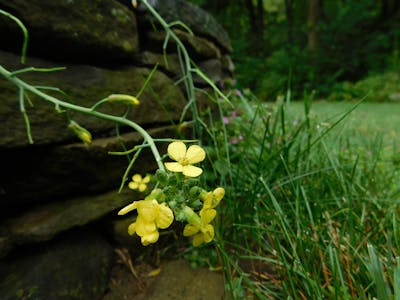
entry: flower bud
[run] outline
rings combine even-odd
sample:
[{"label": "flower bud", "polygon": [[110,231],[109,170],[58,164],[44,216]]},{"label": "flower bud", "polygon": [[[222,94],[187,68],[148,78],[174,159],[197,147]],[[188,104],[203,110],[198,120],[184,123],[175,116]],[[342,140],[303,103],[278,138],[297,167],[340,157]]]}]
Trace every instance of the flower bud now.
[{"label": "flower bud", "polygon": [[219,187],[215,189],[214,192],[213,192],[216,198],[221,199],[224,197],[225,193],[225,189],[221,187]]},{"label": "flower bud", "polygon": [[160,169],[157,170],[155,175],[158,181],[163,185],[169,184],[168,183],[168,176],[167,172],[164,171]]},{"label": "flower bud", "polygon": [[185,180],[185,182],[186,186],[191,187],[197,186],[197,185],[199,182],[199,180],[194,178],[189,178]]},{"label": "flower bud", "polygon": [[177,130],[180,133],[186,132],[184,131],[189,128],[189,123],[185,121],[183,122],[182,123],[178,125]]},{"label": "flower bud", "polygon": [[161,189],[154,189],[147,197],[146,195],[146,199],[155,199],[160,203],[165,201],[165,195]]},{"label": "flower bud", "polygon": [[174,209],[176,207],[177,203],[176,201],[172,200],[173,201],[169,201],[168,204],[171,209]]},{"label": "flower bud", "polygon": [[200,218],[190,207],[186,206],[183,209],[183,213],[185,216],[186,221],[190,224],[201,226],[201,220]]},{"label": "flower bud", "polygon": [[192,198],[198,198],[201,194],[203,191],[204,190],[197,186],[195,186],[190,189],[189,193]]},{"label": "flower bud", "polygon": [[74,121],[70,121],[68,128],[72,130],[86,145],[91,144],[92,140],[92,136],[90,132],[84,128]]},{"label": "flower bud", "polygon": [[107,97],[109,103],[118,103],[125,104],[131,106],[136,106],[140,104],[140,102],[136,97],[124,94],[112,94]]}]

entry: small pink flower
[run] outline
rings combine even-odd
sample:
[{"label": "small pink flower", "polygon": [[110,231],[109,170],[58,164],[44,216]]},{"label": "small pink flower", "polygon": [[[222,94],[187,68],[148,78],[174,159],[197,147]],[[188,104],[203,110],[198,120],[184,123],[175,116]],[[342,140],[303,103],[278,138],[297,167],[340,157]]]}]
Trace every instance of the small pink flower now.
[{"label": "small pink flower", "polygon": [[235,145],[239,143],[239,141],[245,140],[244,139],[243,135],[239,135],[238,137],[234,137],[231,139],[231,143]]},{"label": "small pink flower", "polygon": [[237,89],[236,91],[236,95],[240,97],[242,97],[243,96],[240,90]]},{"label": "small pink flower", "polygon": [[237,116],[237,112],[236,111],[232,111],[231,116],[233,117],[231,118],[236,118]]},{"label": "small pink flower", "polygon": [[225,116],[223,118],[223,123],[225,124],[229,124],[229,118]]}]

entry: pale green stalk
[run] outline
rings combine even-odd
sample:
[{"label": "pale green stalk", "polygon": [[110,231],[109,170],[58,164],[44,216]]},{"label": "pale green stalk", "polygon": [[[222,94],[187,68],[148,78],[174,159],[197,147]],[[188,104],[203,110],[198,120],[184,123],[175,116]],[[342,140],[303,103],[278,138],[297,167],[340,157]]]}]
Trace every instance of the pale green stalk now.
[{"label": "pale green stalk", "polygon": [[0,14],[1,14],[9,18],[15,22],[16,22],[19,27],[20,27],[22,31],[24,36],[22,50],[21,59],[21,63],[24,64],[26,60],[26,55],[28,43],[29,36],[27,28],[24,25],[18,18],[7,12],[1,9],[0,10]]},{"label": "pale green stalk", "polygon": [[181,61],[184,73],[182,75],[186,78],[185,82],[188,101],[191,105],[191,107],[194,119],[198,119],[198,112],[197,107],[195,101],[194,89],[194,84],[191,72],[191,68],[190,59],[189,55],[185,47],[182,42],[177,36],[174,31],[170,29],[171,25],[166,22],[150,4],[146,0],[142,0],[143,3],[149,11],[157,20],[161,25],[167,33],[167,37],[171,37],[176,43],[178,48],[181,52],[182,57],[182,61]]}]

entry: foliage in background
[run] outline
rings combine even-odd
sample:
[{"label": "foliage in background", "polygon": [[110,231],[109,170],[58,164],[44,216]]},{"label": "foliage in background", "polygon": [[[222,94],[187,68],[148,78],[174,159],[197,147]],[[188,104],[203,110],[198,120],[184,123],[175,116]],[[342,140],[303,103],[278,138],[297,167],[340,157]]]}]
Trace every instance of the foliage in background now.
[{"label": "foliage in background", "polygon": [[[387,0],[382,1],[364,0],[341,1],[331,0],[242,0],[226,1],[192,0],[208,11],[212,12],[228,31],[232,39],[234,51],[233,56],[237,69],[237,78],[240,86],[250,88],[262,99],[272,102],[279,95],[285,94],[289,88],[296,99],[303,97],[304,92],[316,91],[317,96],[328,96],[332,88],[342,81],[348,81],[353,83],[370,75],[389,70],[399,70],[400,5],[397,1]],[[258,23],[264,26],[260,29],[254,25],[254,19],[262,18]],[[263,14],[257,13],[259,2],[262,2]],[[310,34],[315,26],[315,35]],[[312,4],[317,9],[311,10]]]},{"label": "foliage in background", "polygon": [[354,83],[347,81],[338,83],[333,86],[328,99],[333,101],[359,99],[368,94],[368,99],[378,102],[388,102],[392,101],[396,102],[400,101],[400,73],[393,71],[372,74]]}]

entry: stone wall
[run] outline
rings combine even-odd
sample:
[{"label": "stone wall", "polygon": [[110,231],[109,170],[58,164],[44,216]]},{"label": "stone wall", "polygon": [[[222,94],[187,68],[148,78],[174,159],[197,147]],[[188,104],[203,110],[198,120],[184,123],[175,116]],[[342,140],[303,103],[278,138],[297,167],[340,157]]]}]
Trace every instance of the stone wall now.
[{"label": "stone wall", "polygon": [[[7,299],[14,299],[17,292],[26,296],[29,291],[45,299],[58,299],[63,297],[44,290],[46,285],[36,281],[34,291],[24,288],[22,292],[14,289],[34,283],[13,282],[18,274],[32,264],[21,249],[27,249],[39,257],[43,248],[56,249],[53,255],[71,255],[89,247],[89,253],[96,253],[96,244],[103,249],[96,258],[102,263],[87,263],[93,273],[105,274],[97,282],[85,284],[96,286],[96,291],[82,291],[82,299],[99,299],[105,288],[103,283],[111,266],[112,246],[126,240],[125,225],[120,225],[114,215],[119,208],[143,196],[132,191],[116,192],[128,162],[125,157],[109,156],[108,151],[122,151],[122,142],[129,148],[142,142],[141,137],[127,128],[121,128],[122,135],[116,139],[114,124],[76,113],[72,114],[73,119],[90,131],[95,139],[90,146],[83,145],[68,128],[65,113],[57,113],[51,105],[29,94],[33,107],[26,107],[30,119],[34,144],[28,143],[23,115],[19,112],[18,89],[3,78],[0,78],[0,253],[0,293]],[[132,110],[128,117],[147,129],[155,137],[177,136],[175,125],[187,100],[183,86],[174,83],[182,76],[175,44],[171,41],[166,48],[168,59],[164,59],[162,46],[166,35],[142,5],[135,9],[131,5],[131,1],[101,0],[12,0],[0,0],[0,8],[13,14],[22,20],[29,32],[28,58],[25,65],[20,65],[21,31],[14,22],[0,15],[0,65],[12,71],[30,66],[47,68],[65,66],[66,70],[50,73],[27,73],[19,77],[32,84],[59,88],[62,92],[52,91],[48,93],[61,99],[89,107],[99,100],[113,93],[136,95],[156,63],[160,65],[149,85],[140,98],[142,104]],[[179,26],[175,31],[186,47],[195,63],[219,86],[232,78],[234,67],[228,53],[232,51],[228,35],[210,15],[197,7],[182,0],[150,1],[168,22],[182,20],[193,31],[192,35]],[[156,167],[149,152],[144,151],[133,172],[144,173],[153,171]],[[118,115],[124,113],[125,107],[106,105],[101,111]],[[205,82],[200,77],[194,77],[197,88],[206,88]],[[87,242],[76,237],[81,229]],[[12,263],[16,258],[21,262],[21,270]],[[82,256],[82,263],[90,259],[90,255]],[[74,288],[72,279],[65,291]],[[76,270],[67,270],[77,276],[80,268]],[[60,277],[66,276],[59,267]],[[41,258],[40,264],[46,264],[45,259]],[[63,252],[60,247],[68,248],[72,248]],[[103,226],[99,232],[99,221]],[[137,244],[133,240],[130,246]]]}]

